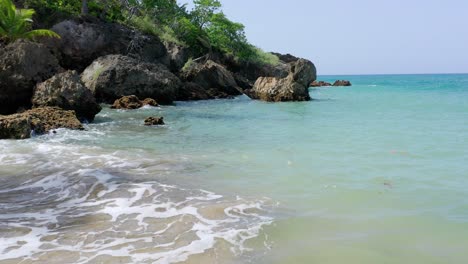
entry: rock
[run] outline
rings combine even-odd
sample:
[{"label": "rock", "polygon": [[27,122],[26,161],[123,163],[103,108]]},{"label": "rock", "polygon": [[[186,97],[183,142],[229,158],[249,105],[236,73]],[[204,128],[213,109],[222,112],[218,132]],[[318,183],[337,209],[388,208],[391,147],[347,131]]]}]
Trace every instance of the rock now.
[{"label": "rock", "polygon": [[145,119],[144,124],[146,126],[163,125],[165,124],[163,120],[163,117],[147,117],[149,118]]},{"label": "rock", "polygon": [[150,98],[146,98],[145,100],[141,101],[138,97],[134,95],[129,95],[131,96],[124,96],[121,98],[117,99],[111,107],[113,109],[137,109],[142,107],[146,105],[155,106],[159,106],[155,100]]},{"label": "rock", "polygon": [[214,97],[210,95],[206,89],[195,83],[191,82],[186,82],[181,85],[179,92],[177,96],[177,100],[181,101],[200,100],[214,99]]},{"label": "rock", "polygon": [[261,77],[255,82],[254,87],[250,90],[245,91],[246,94],[253,99],[257,99],[265,101],[271,101],[275,102],[284,101],[306,101],[310,100],[308,89],[309,85],[316,77],[316,69],[312,62],[304,59],[299,59],[296,63],[291,63],[288,76],[284,78],[270,77]]},{"label": "rock", "polygon": [[74,111],[64,110],[54,107],[42,107],[40,108],[36,108],[22,113],[5,116],[0,116],[0,139],[25,139],[30,137],[34,134],[38,135],[46,133],[51,130],[59,128],[66,128],[79,130],[83,130],[83,126],[77,118]]},{"label": "rock", "polygon": [[333,86],[330,83],[322,81],[314,81],[309,85],[312,87],[316,87],[329,86]]},{"label": "rock", "polygon": [[142,101],[143,106],[149,105],[150,106],[157,107],[160,105],[156,102],[157,101],[151,98],[147,98]]},{"label": "rock", "polygon": [[227,98],[238,95],[242,95],[241,88],[237,84],[234,78],[230,72],[223,66],[210,60],[206,61],[208,62],[202,63],[197,63],[195,62],[186,69],[181,74],[182,79],[188,82],[194,83],[206,90],[210,90],[210,94],[215,97],[220,98]]},{"label": "rock", "polygon": [[296,57],[288,53],[289,54],[283,54],[272,52],[270,53],[276,56],[284,63],[290,63],[295,62],[299,60],[300,59]]},{"label": "rock", "polygon": [[334,86],[350,86],[353,85],[349,82],[351,81],[343,80],[336,80],[333,85]]},{"label": "rock", "polygon": [[84,83],[93,93],[98,101],[110,103],[123,96],[134,95],[140,98],[152,98],[162,104],[170,104],[175,100],[181,83],[178,77],[171,73],[164,65],[158,64],[140,62],[127,56],[119,55],[107,55],[96,60],[82,73],[81,78]]},{"label": "rock", "polygon": [[36,83],[41,82],[51,77],[56,73],[61,70],[57,60],[49,50],[44,45],[23,40],[19,40],[8,45],[3,49],[0,50],[0,114],[8,114],[15,113],[19,107],[24,107],[29,108],[31,104],[31,99]]},{"label": "rock", "polygon": [[167,60],[168,64],[167,64],[169,69],[173,72],[178,72],[183,68],[185,64],[189,59],[191,55],[190,49],[188,47],[184,47],[171,42],[169,43],[164,43],[165,46],[167,51]]},{"label": "rock", "polygon": [[97,103],[91,91],[83,85],[76,71],[68,71],[56,75],[49,79],[37,85],[32,100],[33,107],[52,106],[56,106],[66,110],[74,110],[78,118],[81,120],[93,121],[96,114],[101,111],[101,107]]},{"label": "rock", "polygon": [[51,29],[60,35],[62,39],[54,40],[47,40],[47,45],[56,50],[59,55],[61,65],[66,68],[81,71],[99,57],[111,54],[120,54],[134,57],[146,62],[156,62],[165,58],[167,52],[165,46],[157,37],[146,35],[116,23],[103,22],[89,17],[70,20],[66,20],[54,25]]}]

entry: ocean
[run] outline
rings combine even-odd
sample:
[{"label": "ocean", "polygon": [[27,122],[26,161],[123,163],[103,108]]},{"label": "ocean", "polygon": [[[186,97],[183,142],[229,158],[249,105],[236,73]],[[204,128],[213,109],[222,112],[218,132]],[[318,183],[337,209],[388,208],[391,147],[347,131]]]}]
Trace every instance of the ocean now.
[{"label": "ocean", "polygon": [[[85,125],[86,131],[59,130],[55,133],[20,141],[0,140],[0,263],[332,263],[422,263],[466,263],[468,256],[468,74],[445,75],[405,75],[319,76],[319,80],[332,82],[337,79],[349,79],[354,86],[310,88],[311,102],[267,103],[241,96],[234,99],[191,102],[177,102],[174,106],[148,107],[132,111],[114,110],[106,106],[93,123]],[[145,127],[142,120],[150,116],[164,116],[165,127]]]}]

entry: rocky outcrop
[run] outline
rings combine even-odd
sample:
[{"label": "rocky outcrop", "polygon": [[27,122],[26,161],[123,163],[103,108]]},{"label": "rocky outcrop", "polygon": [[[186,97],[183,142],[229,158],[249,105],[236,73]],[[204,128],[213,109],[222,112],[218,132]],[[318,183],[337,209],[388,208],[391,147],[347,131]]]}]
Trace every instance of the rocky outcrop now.
[{"label": "rocky outcrop", "polygon": [[135,95],[131,95],[129,96],[125,96],[121,98],[117,99],[111,107],[113,109],[137,109],[142,107],[146,105],[153,106],[159,106],[157,102],[154,99],[148,98],[142,101],[136,96]]},{"label": "rocky outcrop", "polygon": [[112,54],[121,54],[130,56],[146,62],[155,62],[164,60],[166,56],[166,49],[163,43],[157,37],[146,35],[116,23],[107,23],[89,17],[63,21],[53,26],[52,30],[58,33],[62,39],[54,40],[47,40],[47,44],[56,51],[59,56],[61,65],[66,68],[82,71],[96,59],[102,56]]},{"label": "rocky outcrop", "polygon": [[237,84],[232,74],[223,66],[211,60],[209,60],[204,63],[193,63],[186,69],[181,73],[181,76],[185,81],[197,84],[199,86],[208,91],[209,89],[209,94],[216,98],[227,98],[238,95],[242,95],[241,88]]},{"label": "rocky outcrop", "polygon": [[163,117],[148,117],[146,120],[145,118],[144,125],[147,126],[163,125],[165,124],[163,120]]},{"label": "rocky outcrop", "polygon": [[272,52],[270,53],[276,56],[284,63],[290,63],[295,62],[299,60],[299,58],[292,55],[288,53],[287,54],[283,54]]},{"label": "rocky outcrop", "polygon": [[82,73],[81,78],[84,83],[94,94],[98,101],[112,103],[117,99],[123,96],[134,95],[140,98],[152,98],[162,104],[170,104],[175,100],[181,83],[178,77],[171,73],[164,65],[141,62],[127,56],[119,55],[108,55],[97,59]]},{"label": "rocky outcrop", "polygon": [[314,81],[309,85],[312,87],[318,87],[327,86],[331,86],[331,83],[326,82],[322,81]]},{"label": "rocky outcrop", "polygon": [[80,120],[93,121],[96,114],[100,112],[101,108],[97,103],[91,91],[83,85],[77,72],[75,71],[68,71],[56,75],[49,79],[37,85],[32,100],[33,107],[56,106],[66,110],[74,110],[77,116]]},{"label": "rocky outcrop", "polygon": [[214,99],[215,97],[209,93],[206,89],[195,83],[191,82],[186,82],[181,85],[179,92],[177,96],[177,100],[181,101],[202,100]]},{"label": "rocky outcrop", "polygon": [[190,49],[187,47],[181,46],[174,43],[164,43],[165,46],[167,51],[167,59],[164,61],[165,63],[171,71],[176,73],[180,71],[184,66],[185,64],[189,59],[191,55]]},{"label": "rocky outcrop", "polygon": [[352,85],[350,81],[344,80],[336,80],[333,84],[333,86],[350,86]]},{"label": "rocky outcrop", "polygon": [[316,77],[316,69],[312,62],[304,59],[300,59],[296,62],[290,64],[290,68],[288,76],[285,78],[269,77],[261,77],[255,82],[254,87],[250,90],[246,91],[246,94],[253,99],[259,99],[259,100],[276,102],[283,101],[306,101],[310,100],[308,89],[309,85]]},{"label": "rocky outcrop", "polygon": [[83,126],[77,118],[74,111],[68,111],[53,107],[42,107],[27,111],[22,113],[5,116],[0,116],[0,139],[25,139],[30,137],[33,135],[38,135],[46,133],[51,130],[59,128],[65,128],[83,130]]},{"label": "rocky outcrop", "polygon": [[0,50],[0,114],[10,114],[16,112],[19,107],[29,107],[31,103],[31,99],[36,83],[43,81],[51,77],[60,70],[57,59],[52,54],[44,45],[23,40],[19,40],[8,45],[4,48]]}]

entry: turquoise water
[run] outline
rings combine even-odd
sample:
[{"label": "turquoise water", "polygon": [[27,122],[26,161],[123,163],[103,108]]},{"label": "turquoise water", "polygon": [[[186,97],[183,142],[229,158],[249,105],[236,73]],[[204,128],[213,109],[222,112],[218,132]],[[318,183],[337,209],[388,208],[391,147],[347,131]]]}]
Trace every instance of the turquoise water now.
[{"label": "turquoise water", "polygon": [[[337,79],[347,79],[353,83],[353,87],[324,87],[310,90],[312,102],[270,103],[249,100],[245,95],[232,100],[180,102],[175,106],[142,109],[134,111],[118,111],[105,108],[85,132],[60,130],[57,135],[49,135],[24,141],[1,141],[0,168],[1,181],[0,196],[8,198],[0,205],[7,213],[0,217],[6,224],[0,225],[0,251],[7,250],[11,255],[0,259],[39,261],[41,256],[58,263],[64,259],[75,262],[97,261],[98,257],[125,262],[248,263],[465,263],[468,258],[468,75],[377,75],[373,76],[321,76],[320,80],[332,82]],[[16,196],[32,192],[28,185],[32,174],[45,196],[71,196],[70,188],[81,183],[85,191],[100,186],[96,197],[84,191],[75,198],[78,202],[64,204],[59,198],[48,210],[28,209],[44,221],[51,221],[50,214],[58,226],[77,228],[67,222],[62,224],[56,216],[65,214],[71,217],[79,211],[81,215],[97,217],[107,225],[101,232],[115,231],[117,225],[128,233],[113,233],[114,243],[122,245],[112,253],[103,254],[105,242],[85,244],[87,234],[96,229],[94,221],[78,223],[81,231],[73,239],[84,243],[81,247],[61,247],[62,230],[47,227],[25,235],[19,231],[37,223],[25,220],[20,226],[12,226],[11,222],[27,212],[10,207],[19,200]],[[163,194],[151,201],[184,201],[165,210],[178,209],[178,221],[189,225],[174,232],[191,234],[184,239],[164,233],[176,243],[157,252],[172,258],[163,258],[148,249],[162,243],[155,240],[143,246],[128,238],[130,230],[142,228],[142,237],[151,237],[153,232],[146,228],[151,218],[172,221],[174,216],[158,217],[159,210],[140,201],[154,192]],[[108,208],[109,200],[102,200],[99,191],[121,198],[130,199],[123,189],[132,187],[138,194],[140,209],[151,208],[135,226],[121,224],[118,217],[134,217],[123,213],[137,205],[117,203]],[[59,237],[54,245],[8,249],[25,236]],[[146,127],[142,125],[144,118],[153,115],[163,115],[167,124],[163,127]],[[83,214],[79,198],[92,202]],[[180,208],[181,203],[202,214],[188,213]],[[91,248],[87,255],[79,252],[87,245]],[[124,243],[144,252],[125,249]],[[170,192],[160,189],[167,185],[175,190]],[[114,219],[107,219],[104,215],[113,215],[118,214]],[[75,255],[76,259],[68,258],[64,252]],[[61,182],[52,188],[50,182]],[[97,177],[103,173],[107,175],[104,179]],[[193,223],[205,224],[204,229]],[[206,219],[218,219],[215,224]],[[65,211],[54,209],[67,207]]]}]

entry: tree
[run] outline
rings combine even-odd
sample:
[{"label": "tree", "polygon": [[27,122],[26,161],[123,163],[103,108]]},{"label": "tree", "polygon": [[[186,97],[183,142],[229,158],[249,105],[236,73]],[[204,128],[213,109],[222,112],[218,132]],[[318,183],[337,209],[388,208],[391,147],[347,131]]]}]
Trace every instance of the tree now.
[{"label": "tree", "polygon": [[88,1],[86,0],[82,0],[81,15],[88,15],[89,13],[88,5]]},{"label": "tree", "polygon": [[220,10],[221,6],[222,6],[219,0],[194,0],[194,8],[192,12],[191,11],[192,20],[195,24],[199,26],[200,29],[204,29],[209,23],[211,21],[212,17],[216,12]]},{"label": "tree", "polygon": [[11,0],[0,0],[0,39],[10,42],[22,38],[29,39],[33,39],[43,36],[61,38],[58,34],[52,31],[43,29],[34,30],[30,30],[32,22],[33,22],[32,17],[36,12],[32,9],[17,9]]}]

